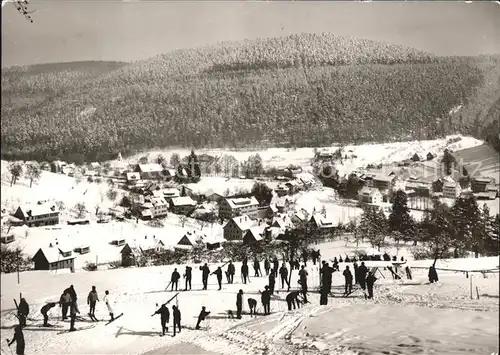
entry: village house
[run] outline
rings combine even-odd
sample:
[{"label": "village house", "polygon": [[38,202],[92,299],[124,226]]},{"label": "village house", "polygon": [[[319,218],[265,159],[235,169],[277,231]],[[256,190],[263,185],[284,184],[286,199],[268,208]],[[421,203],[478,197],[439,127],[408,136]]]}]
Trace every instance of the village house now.
[{"label": "village house", "polygon": [[164,171],[165,179],[168,181],[170,181],[174,179],[177,173],[176,169],[165,169]]},{"label": "village house", "polygon": [[153,191],[152,194],[155,197],[161,197],[165,199],[168,203],[174,198],[180,197],[180,193],[178,189],[172,188],[168,188],[166,189],[162,189]]},{"label": "village house", "polygon": [[82,254],[86,254],[90,252],[90,246],[87,245],[87,244],[83,244],[76,247],[75,247],[73,251],[76,253]]},{"label": "village house", "polygon": [[303,210],[301,210],[292,214],[292,215],[290,218],[294,226],[299,226],[304,224],[308,222],[308,218],[306,214],[308,212],[304,212]]},{"label": "village house", "polygon": [[121,263],[123,267],[126,267],[137,266],[140,258],[142,257],[142,253],[138,246],[132,246],[128,244],[125,244],[123,248],[122,248],[120,252],[121,256]]},{"label": "village house", "polygon": [[224,196],[222,194],[215,192],[208,194],[206,197],[208,201],[210,201],[220,203],[224,198]]},{"label": "village house", "polygon": [[180,197],[172,198],[170,202],[170,207],[173,213],[186,215],[194,210],[196,206],[196,202],[188,196],[182,196],[184,197]]},{"label": "village house", "polygon": [[32,259],[34,263],[34,270],[48,270],[69,269],[74,273],[74,262],[75,256],[71,254],[71,250],[67,251],[61,251],[58,247],[51,244],[48,248],[40,248],[35,254]]},{"label": "village house", "polygon": [[443,186],[443,198],[454,199],[455,199],[460,195],[461,191],[460,185],[458,182],[452,181],[446,181]]},{"label": "village house", "polygon": [[418,179],[410,179],[406,181],[405,186],[405,193],[408,195],[412,195],[424,197],[428,197],[431,195],[432,189],[432,184],[427,181],[422,181]]},{"label": "village house", "polygon": [[291,218],[287,215],[285,214],[281,214],[274,217],[271,222],[271,227],[275,228],[279,228],[283,230],[296,228]]},{"label": "village house", "polygon": [[412,156],[411,161],[416,162],[422,161],[421,160],[420,156],[416,153]]},{"label": "village house", "polygon": [[476,177],[471,180],[471,188],[474,193],[486,192],[491,191],[495,191],[496,189],[495,182],[496,182],[494,178],[490,177]]},{"label": "village house", "polygon": [[359,190],[358,193],[358,201],[362,204],[379,204],[383,202],[383,196],[379,189],[372,187],[365,186]]},{"label": "village house", "polygon": [[141,177],[141,179],[148,180],[154,180],[163,179],[165,178],[164,169],[160,164],[137,164],[134,170],[134,172],[139,172]]},{"label": "village house", "polygon": [[366,177],[367,185],[368,187],[372,187],[376,188],[383,194],[393,190],[398,180],[398,176],[388,176],[381,174],[374,174]]},{"label": "village house", "polygon": [[6,236],[1,236],[1,238],[0,239],[2,244],[7,244],[11,243],[15,241],[15,236],[13,235],[4,235]]},{"label": "village house", "polygon": [[265,236],[267,225],[263,224],[259,226],[257,226],[251,227],[251,228],[247,230],[243,237],[243,244],[246,245],[250,245],[254,244],[263,240]]},{"label": "village house", "polygon": [[229,220],[223,228],[224,234],[224,239],[228,241],[242,241],[245,234],[251,227],[258,226],[258,221],[252,219],[246,215],[241,215],[243,216],[234,217]]},{"label": "village house", "polygon": [[331,229],[335,227],[335,225],[332,219],[320,213],[316,213],[315,215],[314,213],[308,223],[308,226],[317,229]]},{"label": "village house", "polygon": [[55,204],[44,202],[30,205],[20,206],[13,215],[16,218],[20,220],[22,224],[25,224],[29,227],[35,226],[54,225],[59,223],[59,211]]},{"label": "village house", "polygon": [[437,155],[431,152],[428,152],[426,156],[426,158],[428,161],[433,160],[436,156]]},{"label": "village house", "polygon": [[127,172],[126,175],[126,180],[128,184],[136,184],[139,180],[140,182],[141,176],[139,172]]},{"label": "village house", "polygon": [[162,197],[151,197],[150,202],[152,206],[151,208],[152,216],[153,218],[157,218],[166,216],[168,212],[168,204],[164,198]]},{"label": "village house", "polygon": [[274,188],[274,190],[279,197],[285,196],[289,194],[290,190],[288,187],[282,184],[279,184],[275,190]]},{"label": "village house", "polygon": [[255,197],[251,196],[252,197],[236,198],[226,198],[221,201],[219,205],[219,217],[226,219],[229,219],[235,216],[240,215],[247,215],[254,218],[257,216],[259,208],[259,204]]}]

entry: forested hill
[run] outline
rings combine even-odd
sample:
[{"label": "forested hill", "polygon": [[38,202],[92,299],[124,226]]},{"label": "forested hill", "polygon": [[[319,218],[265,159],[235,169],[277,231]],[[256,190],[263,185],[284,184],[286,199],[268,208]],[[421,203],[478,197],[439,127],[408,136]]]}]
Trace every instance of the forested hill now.
[{"label": "forested hill", "polygon": [[[99,73],[95,71],[83,71],[77,67],[38,73],[33,69],[2,71],[1,134],[2,158],[40,159],[63,158],[71,161],[113,158],[118,151],[124,154],[151,147],[184,146],[234,147],[260,145],[264,140],[274,145],[315,146],[341,142],[385,141],[410,138],[430,138],[455,132],[487,134],[495,124],[495,102],[500,99],[500,57],[439,57],[410,48],[367,40],[323,34],[302,34],[285,37],[219,44],[198,49],[180,50],[124,66],[120,63]],[[449,110],[460,105],[461,109],[451,116]]]}]

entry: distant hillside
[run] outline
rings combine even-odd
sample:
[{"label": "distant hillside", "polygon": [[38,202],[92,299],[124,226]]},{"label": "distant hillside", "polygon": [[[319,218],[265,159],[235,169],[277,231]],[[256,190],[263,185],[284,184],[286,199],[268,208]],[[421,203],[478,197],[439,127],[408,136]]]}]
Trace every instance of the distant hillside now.
[{"label": "distant hillside", "polygon": [[[120,151],[125,154],[152,147],[182,146],[213,147],[258,145],[265,140],[275,145],[318,146],[339,142],[387,141],[410,138],[431,138],[463,130],[469,133],[475,119],[476,132],[481,135],[487,110],[492,107],[500,88],[498,77],[500,59],[495,57],[459,58],[442,58],[410,48],[367,40],[323,34],[319,35],[303,34],[285,37],[226,43],[189,50],[180,50],[93,76],[70,70],[54,71],[48,74],[8,76],[2,72],[2,157],[6,159],[17,158],[49,159],[57,157],[70,160],[107,159]],[[468,108],[468,114],[457,120],[447,113],[458,104]],[[473,104],[481,99],[481,114]]]}]

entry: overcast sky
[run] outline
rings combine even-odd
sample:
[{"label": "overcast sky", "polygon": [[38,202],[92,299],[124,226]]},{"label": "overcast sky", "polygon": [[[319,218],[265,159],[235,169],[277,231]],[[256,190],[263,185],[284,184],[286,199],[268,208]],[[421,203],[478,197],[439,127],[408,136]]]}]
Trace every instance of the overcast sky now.
[{"label": "overcast sky", "polygon": [[179,48],[195,47],[220,41],[262,37],[270,37],[303,32],[332,32],[339,35],[349,35],[406,45],[440,55],[474,55],[482,53],[500,53],[500,5],[493,3],[466,4],[459,2],[425,3],[387,3],[291,2],[211,2],[207,1],[187,2],[106,1],[32,0],[30,7],[37,10],[32,15],[35,23],[30,23],[19,15],[12,4],[7,4],[2,10],[2,67],[40,63],[91,60],[133,61],[147,58]]}]

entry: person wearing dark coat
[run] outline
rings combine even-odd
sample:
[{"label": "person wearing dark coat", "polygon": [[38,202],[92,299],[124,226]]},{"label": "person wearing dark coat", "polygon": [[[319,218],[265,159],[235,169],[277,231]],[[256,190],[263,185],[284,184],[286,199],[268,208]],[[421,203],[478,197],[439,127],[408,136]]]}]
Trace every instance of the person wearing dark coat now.
[{"label": "person wearing dark coat", "polygon": [[255,276],[256,277],[262,276],[261,268],[260,267],[260,263],[258,259],[256,258],[255,257],[253,266],[254,270]]},{"label": "person wearing dark coat", "polygon": [[276,280],[275,278],[275,274],[274,269],[271,269],[271,271],[269,275],[269,285],[270,293],[273,294],[274,294]]},{"label": "person wearing dark coat", "polygon": [[170,312],[166,305],[167,304],[162,304],[160,308],[153,314],[153,316],[159,314],[160,316],[161,325],[162,331],[162,335],[163,337],[167,331],[168,333],[168,328],[167,323],[169,322],[170,316]]},{"label": "person wearing dark coat", "polygon": [[192,267],[188,266],[186,266],[185,272],[183,276],[184,276],[185,280],[185,291],[187,291],[189,284],[189,290],[191,290],[192,271]]},{"label": "person wearing dark coat", "polygon": [[227,268],[227,274],[228,282],[229,284],[233,284],[234,280],[235,271],[235,267],[231,260],[230,261]]},{"label": "person wearing dark coat", "polygon": [[405,269],[406,275],[409,280],[412,280],[412,275],[411,270],[409,266],[406,266]]},{"label": "person wearing dark coat", "polygon": [[212,275],[216,275],[219,287],[219,292],[222,288],[222,271],[221,267],[218,267],[212,274]]},{"label": "person wearing dark coat", "polygon": [[358,277],[359,273],[358,266],[357,262],[354,262],[353,266],[354,270],[354,284],[358,284],[359,282]]},{"label": "person wearing dark coat", "polygon": [[243,304],[243,290],[240,289],[237,295],[236,305],[237,307],[237,318],[240,319],[241,319],[241,316]]},{"label": "person wearing dark coat", "polygon": [[303,260],[305,265],[307,265],[307,261],[309,256],[307,249],[303,249],[302,256]]},{"label": "person wearing dark coat", "polygon": [[210,270],[207,264],[206,262],[203,267],[199,267],[202,272],[202,278],[203,286],[203,290],[207,290],[208,281],[209,273],[210,275]]},{"label": "person wearing dark coat", "polygon": [[278,257],[274,257],[273,262],[273,268],[275,275],[276,278],[278,276],[279,262],[277,258]]},{"label": "person wearing dark coat", "polygon": [[351,262],[350,258],[346,255],[346,257],[344,261],[347,263],[350,263]]},{"label": "person wearing dark coat", "polygon": [[343,262],[343,260],[342,256],[339,256],[338,262],[341,263]]},{"label": "person wearing dark coat", "polygon": [[24,336],[21,325],[17,325],[14,329],[14,335],[11,341],[7,340],[8,344],[9,348],[15,341],[16,343],[16,355],[24,355],[25,347],[25,343]]},{"label": "person wearing dark coat", "polygon": [[314,266],[315,264],[316,266],[317,259],[317,255],[315,250],[312,250],[311,253],[311,258]]},{"label": "person wearing dark coat", "polygon": [[345,294],[351,293],[352,291],[352,286],[353,276],[349,268],[347,265],[343,273],[345,280]]},{"label": "person wearing dark coat", "polygon": [[92,288],[88,295],[87,299],[87,303],[89,306],[89,317],[92,318],[90,319],[95,318],[95,310],[96,302],[99,301],[98,294],[95,286],[92,286]]},{"label": "person wearing dark coat", "polygon": [[290,311],[292,310],[292,306],[293,304],[293,309],[300,308],[300,302],[299,295],[299,291],[291,291],[286,297],[286,301],[288,306],[288,310]]},{"label": "person wearing dark coat", "polygon": [[308,287],[307,284],[307,279],[308,273],[306,269],[304,264],[299,272],[299,283],[300,283],[303,296],[304,300],[304,303],[308,303],[307,298]]},{"label": "person wearing dark coat", "polygon": [[66,320],[67,318],[67,314],[69,306],[72,300],[70,295],[68,292],[64,291],[60,298],[59,303],[59,304],[62,309],[62,320]]},{"label": "person wearing dark coat", "polygon": [[270,269],[271,267],[270,262],[267,257],[264,261],[264,267],[266,274],[266,276],[269,276]]},{"label": "person wearing dark coat", "polygon": [[48,314],[47,314],[50,309],[56,306],[56,303],[54,302],[50,302],[45,305],[40,309],[40,313],[43,315],[44,321],[43,325],[44,327],[48,327],[52,326],[48,323]]},{"label": "person wearing dark coat", "polygon": [[176,268],[175,268],[171,275],[171,291],[173,291],[175,285],[175,291],[179,290],[178,289],[178,282],[180,278],[180,275]]},{"label": "person wearing dark coat", "polygon": [[176,334],[176,328],[178,328],[178,331],[180,334],[181,330],[181,313],[177,306],[173,305],[175,306],[172,306],[173,320],[173,331],[174,329],[173,336],[177,335]]},{"label": "person wearing dark coat", "polygon": [[205,320],[206,317],[211,313],[210,311],[206,311],[206,307],[204,306],[202,306],[202,310],[200,312],[195,329],[200,329],[200,325],[201,321]]},{"label": "person wearing dark coat", "polygon": [[328,303],[328,292],[324,286],[320,288],[320,305],[327,305]]},{"label": "person wearing dark coat", "polygon": [[79,314],[80,313],[77,306],[76,301],[72,301],[69,306],[70,316],[70,327],[69,331],[74,331],[76,330],[74,326],[76,319],[77,314]]},{"label": "person wearing dark coat", "polygon": [[328,263],[325,262],[321,272],[322,276],[322,285],[323,291],[327,293],[328,295],[331,291],[332,281],[332,275],[334,271],[334,269],[330,267]]},{"label": "person wearing dark coat", "polygon": [[285,265],[285,263],[284,262],[279,270],[279,273],[281,278],[282,286],[283,289],[285,284],[286,283],[289,288],[288,275],[288,270]]},{"label": "person wearing dark coat", "polygon": [[368,272],[368,268],[366,267],[364,262],[361,262],[361,264],[358,269],[358,279],[360,287],[364,290],[366,289],[365,280],[366,280],[366,276]]},{"label": "person wearing dark coat", "polygon": [[371,271],[370,271],[367,276],[366,280],[366,284],[368,292],[368,299],[372,299],[373,297],[373,288],[374,284],[377,279]]},{"label": "person wearing dark coat", "polygon": [[18,306],[18,315],[21,327],[26,327],[26,320],[29,314],[29,306],[25,298],[21,298],[21,300]]},{"label": "person wearing dark coat", "polygon": [[433,264],[432,266],[430,266],[428,274],[429,282],[432,283],[436,282],[438,281],[438,277],[437,272]]},{"label": "person wearing dark coat", "polygon": [[256,313],[257,301],[253,298],[248,298],[248,300],[247,300],[250,312],[250,315],[256,315]]},{"label": "person wearing dark coat", "polygon": [[272,293],[270,289],[270,286],[265,286],[265,290],[261,293],[261,300],[264,310],[264,314],[266,315],[270,314],[270,305],[271,297]]},{"label": "person wearing dark coat", "polygon": [[70,294],[72,301],[78,302],[77,301],[77,294],[75,290],[73,285],[69,285],[71,286],[64,291],[67,292]]},{"label": "person wearing dark coat", "polygon": [[246,284],[247,282],[247,278],[249,281],[248,269],[248,265],[245,263],[243,263],[241,267],[241,275],[243,283]]}]

